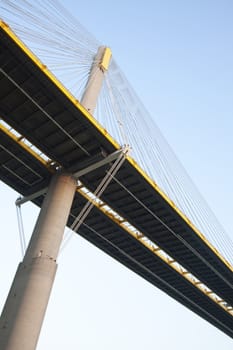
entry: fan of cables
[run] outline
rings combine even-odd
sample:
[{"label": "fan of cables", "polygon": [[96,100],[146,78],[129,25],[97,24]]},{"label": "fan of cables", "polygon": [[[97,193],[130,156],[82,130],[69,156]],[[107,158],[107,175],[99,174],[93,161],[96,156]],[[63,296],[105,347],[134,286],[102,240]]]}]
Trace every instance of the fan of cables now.
[{"label": "fan of cables", "polygon": [[25,0],[0,0],[0,6],[1,16],[4,21],[8,23],[15,32],[24,42],[56,76],[78,99],[81,99],[88,77],[91,66],[99,45],[98,41],[89,33],[79,23],[57,0],[39,0],[35,1]]},{"label": "fan of cables", "polygon": [[[97,118],[117,140],[121,144],[128,144],[132,147],[131,155],[141,167],[157,184],[176,205],[192,222],[221,253],[232,265],[233,261],[233,242],[220,223],[197,188],[157,126],[154,119],[145,108],[116,62],[113,59],[110,68],[106,75],[97,110]],[[106,109],[108,114],[109,118],[105,117]]]}]

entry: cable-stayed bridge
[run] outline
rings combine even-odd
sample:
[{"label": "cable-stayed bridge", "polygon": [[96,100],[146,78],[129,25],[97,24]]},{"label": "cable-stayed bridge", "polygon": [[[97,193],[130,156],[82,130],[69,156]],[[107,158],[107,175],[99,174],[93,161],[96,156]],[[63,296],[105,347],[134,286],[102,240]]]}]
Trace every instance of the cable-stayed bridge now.
[{"label": "cable-stayed bridge", "polygon": [[[184,189],[187,179],[183,173],[181,184],[173,168],[170,172],[169,149],[160,134],[153,129],[145,111],[128,88],[125,80],[114,61],[108,66],[104,60],[109,61],[110,57],[108,50],[92,63],[99,45],[89,55],[90,61],[87,67],[88,74],[81,90],[79,100],[70,93],[40,60],[27,48],[6,23],[1,21],[1,179],[25,197],[17,202],[20,206],[24,201],[31,200],[40,207],[53,175],[63,170],[75,177],[77,184],[74,201],[69,215],[68,224],[71,228],[119,261],[146,279],[232,337],[233,322],[232,317],[232,272],[230,244],[224,244],[217,249],[210,242],[210,236],[223,232],[218,223],[209,220],[209,213],[205,206],[206,216],[201,215],[202,211],[194,201],[191,188],[190,199]],[[105,115],[104,106],[111,118],[98,121],[88,109],[83,107],[85,90],[92,68],[96,63],[104,75],[103,86],[100,96],[106,94],[97,108],[96,114]],[[27,259],[43,258],[43,250],[33,254],[26,254]],[[87,53],[81,44],[83,55],[79,60],[83,64],[89,61]],[[43,51],[42,36],[37,49]],[[30,39],[35,41],[35,32]],[[174,167],[178,168],[180,163],[175,163]],[[210,221],[212,226],[206,231]],[[56,46],[55,52],[62,49]],[[84,42],[89,39],[84,35]],[[116,80],[118,88],[113,84]]]}]

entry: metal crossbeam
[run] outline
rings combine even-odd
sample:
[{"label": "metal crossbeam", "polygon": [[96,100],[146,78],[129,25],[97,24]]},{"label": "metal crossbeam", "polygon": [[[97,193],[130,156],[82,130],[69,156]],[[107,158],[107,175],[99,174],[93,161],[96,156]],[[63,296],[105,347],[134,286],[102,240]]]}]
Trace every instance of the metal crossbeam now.
[{"label": "metal crossbeam", "polygon": [[[126,153],[128,149],[127,147],[124,147],[110,154],[103,159],[92,164],[84,168],[79,170],[73,174],[74,178],[78,180],[80,177],[89,173],[114,161],[122,154]],[[44,187],[44,188],[31,194],[31,195],[20,197],[15,202],[17,206],[19,206],[29,201],[31,201],[46,193],[48,188],[49,187]]]},{"label": "metal crossbeam", "polygon": [[109,155],[105,158],[85,168],[78,171],[73,174],[75,178],[79,179],[80,177],[97,169],[107,164],[108,164],[118,158],[119,156],[123,151],[123,149],[120,149],[116,151]]}]

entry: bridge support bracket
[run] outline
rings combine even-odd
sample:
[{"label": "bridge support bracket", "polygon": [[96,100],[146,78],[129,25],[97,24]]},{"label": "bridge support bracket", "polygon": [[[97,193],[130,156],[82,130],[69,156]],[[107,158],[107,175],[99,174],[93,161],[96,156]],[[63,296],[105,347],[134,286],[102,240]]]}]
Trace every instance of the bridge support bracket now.
[{"label": "bridge support bracket", "polygon": [[[123,153],[127,153],[130,147],[126,146],[124,147],[119,149],[110,154],[103,159],[92,164],[84,168],[81,167],[81,169],[73,173],[73,175],[74,179],[78,180],[80,177],[85,175],[93,171],[110,163],[114,161]],[[42,195],[46,194],[48,187],[45,187],[35,192],[30,195],[17,198],[16,203],[15,201],[16,206],[20,206],[25,203],[29,201],[32,201]]]}]

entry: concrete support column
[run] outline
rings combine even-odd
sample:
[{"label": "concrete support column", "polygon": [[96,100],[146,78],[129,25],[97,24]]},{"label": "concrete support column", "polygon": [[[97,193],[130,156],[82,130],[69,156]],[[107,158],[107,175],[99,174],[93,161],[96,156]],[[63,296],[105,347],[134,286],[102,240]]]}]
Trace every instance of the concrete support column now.
[{"label": "concrete support column", "polygon": [[76,188],[76,181],[68,174],[56,174],[53,178],[43,204],[36,224],[23,261],[18,268],[0,319],[0,350],[35,350],[39,335],[46,310],[57,268],[56,261],[63,236],[64,230],[69,214]]}]

